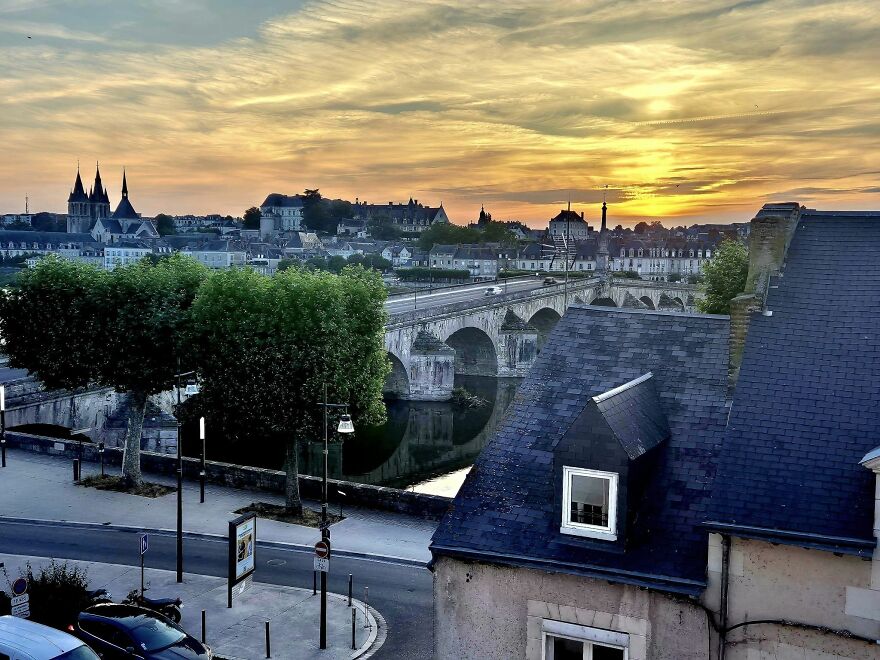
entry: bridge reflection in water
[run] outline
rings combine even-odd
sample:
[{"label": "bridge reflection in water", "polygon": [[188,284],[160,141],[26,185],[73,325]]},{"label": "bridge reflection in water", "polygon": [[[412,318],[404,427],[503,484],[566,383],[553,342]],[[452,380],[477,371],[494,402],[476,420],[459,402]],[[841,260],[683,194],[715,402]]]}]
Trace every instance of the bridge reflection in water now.
[{"label": "bridge reflection in water", "polygon": [[[329,445],[329,476],[334,479],[401,488],[415,487],[419,490],[453,497],[462,478],[436,479],[469,467],[490,438],[513,398],[522,379],[455,375],[455,386],[464,388],[487,402],[481,407],[468,408],[449,402],[386,400],[388,421],[381,426],[363,427],[356,423],[356,433],[341,440],[338,434]],[[236,444],[217,441],[207,443],[208,459],[275,469],[283,468],[283,448],[269,443],[249,442],[246,448]],[[323,442],[312,442],[301,445],[299,468],[302,474],[321,476]],[[191,455],[198,451],[196,441],[189,442],[190,429],[185,427],[184,453]],[[428,480],[436,480],[424,487],[417,486]]]}]

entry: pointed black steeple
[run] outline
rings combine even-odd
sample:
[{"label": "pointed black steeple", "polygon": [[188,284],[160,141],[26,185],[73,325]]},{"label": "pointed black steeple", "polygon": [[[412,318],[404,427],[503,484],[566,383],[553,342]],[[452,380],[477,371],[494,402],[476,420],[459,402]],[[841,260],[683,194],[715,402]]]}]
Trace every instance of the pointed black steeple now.
[{"label": "pointed black steeple", "polygon": [[85,192],[78,165],[74,188],[69,197],[68,202],[88,202],[88,197]]},{"label": "pointed black steeple", "polygon": [[127,182],[125,169],[124,169],[123,174],[122,193],[122,197],[127,199],[128,195]]},{"label": "pointed black steeple", "polygon": [[127,178],[125,170],[124,169],[122,188],[122,197],[116,209],[113,213],[112,218],[120,220],[134,220],[140,217],[135,210],[132,205],[128,195]]}]

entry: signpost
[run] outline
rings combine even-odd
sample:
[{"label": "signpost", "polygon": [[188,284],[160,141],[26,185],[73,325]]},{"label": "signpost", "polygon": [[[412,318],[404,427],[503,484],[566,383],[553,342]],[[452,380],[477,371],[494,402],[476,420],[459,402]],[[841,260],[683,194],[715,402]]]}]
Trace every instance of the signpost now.
[{"label": "signpost", "polygon": [[11,613],[13,616],[21,618],[29,618],[30,614],[29,603],[29,594],[27,593],[28,583],[25,578],[19,577],[12,583]]},{"label": "signpost", "polygon": [[141,572],[141,597],[144,597],[144,556],[148,549],[148,535],[146,533],[139,535],[140,564]]},{"label": "signpost", "polygon": [[328,573],[330,569],[330,561],[329,557],[330,553],[329,541],[317,541],[315,545],[314,570],[323,573]]},{"label": "signpost", "polygon": [[239,596],[251,583],[255,567],[256,525],[256,514],[249,513],[236,518],[229,522],[228,540],[229,544],[228,585],[228,608],[232,608],[233,596]]}]

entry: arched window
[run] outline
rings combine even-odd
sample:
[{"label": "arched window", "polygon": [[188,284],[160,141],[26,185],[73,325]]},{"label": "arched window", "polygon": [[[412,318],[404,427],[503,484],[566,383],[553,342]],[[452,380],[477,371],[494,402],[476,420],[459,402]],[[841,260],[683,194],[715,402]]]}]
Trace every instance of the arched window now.
[{"label": "arched window", "polygon": [[625,249],[623,248],[621,248],[620,255],[622,257],[626,256],[625,255]]},{"label": "arched window", "polygon": [[629,255],[630,257],[634,257],[635,256],[634,253],[635,252],[633,248],[630,248],[629,251]]},{"label": "arched window", "polygon": [[642,257],[643,255],[643,250],[641,247],[638,251],[638,257]]},{"label": "arched window", "polygon": [[694,251],[692,248],[689,252],[689,257],[692,258],[694,257]]},{"label": "arched window", "polygon": [[711,250],[706,250],[706,251],[705,255],[707,259],[711,258]]}]

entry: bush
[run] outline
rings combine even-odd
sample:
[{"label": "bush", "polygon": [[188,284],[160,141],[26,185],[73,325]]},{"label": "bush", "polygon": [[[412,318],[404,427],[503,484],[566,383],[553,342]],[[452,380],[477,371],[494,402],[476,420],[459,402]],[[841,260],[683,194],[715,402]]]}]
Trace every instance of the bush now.
[{"label": "bush", "polygon": [[620,272],[615,272],[613,276],[627,279],[642,279],[640,275],[635,271],[622,271]]},{"label": "bush", "polygon": [[667,281],[672,283],[681,281],[682,277],[680,273],[670,273],[667,277]]},{"label": "bush", "polygon": [[[88,584],[86,571],[65,562],[59,563],[53,559],[48,565],[43,567],[35,574],[29,561],[20,576],[28,579],[28,590],[31,615],[31,620],[59,629],[64,629],[76,620],[78,614],[92,603],[87,593]],[[11,581],[7,574],[6,578],[11,592]]]}]

